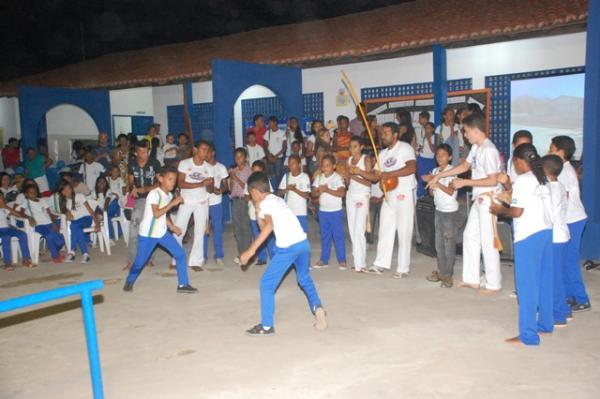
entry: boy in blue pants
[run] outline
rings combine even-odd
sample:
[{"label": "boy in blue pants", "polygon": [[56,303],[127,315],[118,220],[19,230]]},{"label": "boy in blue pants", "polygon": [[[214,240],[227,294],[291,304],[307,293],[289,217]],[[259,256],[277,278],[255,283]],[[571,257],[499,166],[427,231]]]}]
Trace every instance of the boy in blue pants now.
[{"label": "boy in blue pants", "polygon": [[309,270],[310,245],[306,235],[295,215],[283,199],[271,194],[269,180],[266,174],[259,172],[254,172],[249,178],[247,184],[249,193],[257,211],[257,219],[260,224],[261,232],[248,249],[241,254],[240,259],[242,265],[247,264],[254,255],[259,247],[266,241],[270,234],[274,233],[276,241],[276,248],[274,256],[269,263],[260,281],[261,313],[261,323],[246,331],[248,336],[271,336],[275,333],[273,320],[275,291],[291,266],[295,265],[298,284],[307,296],[311,312],[315,315],[316,321],[314,325],[319,331],[327,328],[326,314],[323,308]]},{"label": "boy in blue pants", "polygon": [[172,223],[167,214],[170,210],[183,202],[181,195],[174,198],[172,193],[177,179],[177,170],[172,167],[164,167],[160,172],[158,177],[159,187],[150,191],[146,199],[143,217],[140,224],[137,245],[137,253],[123,289],[126,292],[132,292],[134,284],[156,246],[160,245],[165,249],[175,258],[178,278],[177,293],[196,293],[197,289],[189,285],[186,263],[185,251],[169,231],[177,235],[182,235],[181,229]]}]

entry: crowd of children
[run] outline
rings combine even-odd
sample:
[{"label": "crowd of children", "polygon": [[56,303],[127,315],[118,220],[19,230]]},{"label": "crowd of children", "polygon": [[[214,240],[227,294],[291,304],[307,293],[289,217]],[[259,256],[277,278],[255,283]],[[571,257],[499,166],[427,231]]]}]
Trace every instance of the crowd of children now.
[{"label": "crowd of children", "polygon": [[[356,134],[359,124],[341,115],[336,122],[313,121],[309,134],[304,134],[296,118],[290,118],[282,129],[277,117],[254,116],[255,126],[246,134],[246,145],[234,150],[235,166],[228,169],[218,161],[213,144],[202,140],[191,147],[185,134],[175,144],[175,136],[169,133],[162,147],[156,130],[138,142],[119,135],[110,163],[104,164],[97,152],[84,149],[76,173],[63,173],[55,191],[42,199],[36,180],[0,174],[0,236],[6,270],[14,270],[11,239],[18,239],[24,266],[32,266],[25,223],[43,237],[54,263],[73,262],[78,248],[82,263],[90,262],[88,232],[98,232],[104,222],[109,224],[111,238],[115,236],[110,220],[127,210],[129,233],[128,277],[124,289],[130,292],[144,266],[151,263],[153,249],[159,244],[171,254],[178,276],[178,292],[193,293],[197,290],[189,285],[188,269],[201,272],[209,256],[209,240],[213,241],[215,263],[224,265],[222,194],[229,192],[234,236],[238,247],[234,262],[246,267],[253,262],[267,266],[261,284],[262,323],[247,331],[251,335],[273,334],[273,292],[291,265],[295,265],[300,286],[305,290],[319,329],[326,326],[325,315],[310,275],[309,218],[312,214],[319,223],[321,256],[312,266],[316,269],[328,268],[333,245],[339,270],[349,270],[346,254],[346,229],[350,239],[353,271],[379,275],[392,268],[392,254],[397,249],[396,267],[392,277],[400,279],[409,276],[416,201],[418,197],[431,194],[435,208],[435,245],[438,266],[426,279],[447,288],[453,287],[458,233],[459,190],[470,188],[472,201],[462,239],[462,278],[458,286],[476,289],[483,295],[495,295],[502,287],[498,238],[495,228],[498,215],[513,219],[516,293],[519,299],[519,335],[508,342],[539,344],[539,333],[551,333],[555,327],[564,327],[574,312],[591,309],[579,265],[579,245],[587,217],[581,201],[577,176],[570,162],[576,149],[572,138],[565,136],[554,137],[547,156],[541,157],[532,143],[531,132],[515,132],[511,157],[504,171],[500,154],[488,134],[485,117],[476,110],[459,110],[460,124],[452,107],[444,109],[442,124],[435,129],[428,112],[420,112],[417,129],[413,128],[409,112],[398,112],[397,121],[378,126],[375,118],[367,120],[376,146],[366,140],[367,128]],[[183,239],[193,220],[192,248],[187,256],[183,248]],[[376,244],[376,256],[372,266],[367,262],[367,244]],[[169,213],[176,211],[173,222]]]}]

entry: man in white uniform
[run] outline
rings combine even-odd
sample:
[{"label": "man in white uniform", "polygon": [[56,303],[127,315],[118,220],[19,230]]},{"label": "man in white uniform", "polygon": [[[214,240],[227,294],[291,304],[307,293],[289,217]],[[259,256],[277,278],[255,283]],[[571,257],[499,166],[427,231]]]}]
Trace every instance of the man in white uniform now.
[{"label": "man in white uniform", "polygon": [[428,185],[428,188],[441,179],[450,176],[456,176],[471,170],[471,179],[456,179],[451,183],[453,188],[457,190],[466,186],[473,186],[473,204],[471,208],[463,235],[463,281],[458,286],[480,289],[480,259],[483,254],[486,282],[485,289],[479,290],[483,294],[490,294],[497,293],[501,288],[501,276],[499,252],[494,246],[493,223],[497,223],[489,211],[491,200],[490,196],[500,190],[497,178],[501,170],[501,165],[499,153],[495,145],[490,141],[486,132],[486,118],[478,114],[473,114],[463,119],[463,125],[467,139],[473,145],[465,161],[458,166],[435,175]]},{"label": "man in white uniform", "polygon": [[379,239],[377,247],[377,256],[373,267],[369,268],[369,272],[380,275],[384,269],[390,269],[394,247],[395,236],[397,233],[398,241],[397,269],[393,277],[398,278],[407,277],[410,269],[410,258],[412,241],[416,182],[415,174],[416,170],[416,163],[414,149],[410,144],[398,141],[399,133],[399,127],[397,123],[390,122],[383,124],[382,137],[383,144],[387,147],[379,155],[381,165],[376,166],[380,180],[384,180],[398,178],[397,187],[387,192],[387,199],[382,203],[380,218],[382,222],[379,227]]},{"label": "man in white uniform", "polygon": [[223,218],[222,193],[227,191],[227,179],[229,176],[227,169],[224,165],[217,161],[216,156],[216,151],[214,146],[211,142],[206,161],[213,167],[214,187],[213,192],[209,194],[209,212],[211,227],[211,234],[205,236],[204,243],[204,256],[208,260],[208,243],[210,235],[212,236],[215,254],[214,257],[216,264],[220,266],[223,265],[224,252],[223,247]]},{"label": "man in white uniform", "polygon": [[181,191],[183,202],[179,207],[176,218],[175,225],[182,230],[182,234],[176,237],[180,244],[187,230],[190,217],[194,215],[194,232],[193,245],[188,258],[188,265],[195,271],[203,271],[202,267],[204,263],[204,235],[209,212],[209,193],[213,192],[214,184],[214,178],[213,167],[205,160],[209,149],[209,144],[205,141],[199,141],[195,149],[194,156],[181,161],[178,166],[178,185]]}]

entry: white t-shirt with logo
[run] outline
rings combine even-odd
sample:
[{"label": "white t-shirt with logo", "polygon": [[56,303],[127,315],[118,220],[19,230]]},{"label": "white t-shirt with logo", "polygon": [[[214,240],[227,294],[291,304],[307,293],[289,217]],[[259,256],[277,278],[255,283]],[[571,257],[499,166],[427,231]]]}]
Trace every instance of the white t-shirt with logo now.
[{"label": "white t-shirt with logo", "polygon": [[565,243],[569,241],[570,237],[570,233],[566,222],[566,218],[568,205],[567,192],[563,185],[558,181],[548,183],[550,191],[552,208],[553,238],[553,243]]},{"label": "white t-shirt with logo", "polygon": [[[347,191],[347,196],[352,196],[356,198],[365,198],[370,196],[371,187],[363,184],[350,178]],[[366,155],[362,155],[356,165],[352,165],[352,156],[348,161],[348,166],[349,168],[353,166],[363,171],[366,171],[366,165],[365,161]]]},{"label": "white t-shirt with logo", "polygon": [[[486,139],[481,145],[474,144],[471,148],[466,160],[471,166],[471,179],[475,180],[487,178],[489,175],[501,173],[501,162],[499,153],[492,140]],[[501,186],[499,183],[496,187],[478,187],[474,186],[472,189],[473,196],[473,200],[483,193],[499,191]]]},{"label": "white t-shirt with logo", "polygon": [[[340,175],[334,172],[329,176],[325,176],[324,172],[315,177],[312,187],[318,188],[322,185],[326,185],[331,190],[336,190],[341,187],[345,187],[343,179]],[[342,198],[326,193],[322,193],[319,197],[319,211],[332,212],[342,210]]]},{"label": "white t-shirt with logo", "polygon": [[149,192],[146,198],[143,216],[139,229],[139,235],[144,237],[157,238],[163,237],[167,232],[167,215],[165,214],[158,219],[154,218],[152,207],[152,205],[158,205],[158,209],[161,209],[165,207],[169,204],[173,197],[172,193],[165,193],[159,188],[155,188]]},{"label": "white t-shirt with logo", "polygon": [[[256,221],[257,218],[255,206],[251,198],[248,202],[248,214],[251,221]],[[246,185],[244,189],[244,194],[245,196],[249,196],[248,186]],[[273,189],[271,184],[269,180],[270,192],[273,193]]]},{"label": "white t-shirt with logo", "polygon": [[[413,147],[409,144],[404,142],[398,141],[393,148],[387,148],[382,151],[379,156],[381,167],[383,172],[389,172],[398,170],[404,168],[407,162],[415,159],[415,155]],[[391,194],[393,195],[395,191],[400,191],[404,192],[414,190],[417,184],[415,174],[411,174],[407,176],[398,177],[398,184]],[[378,164],[375,169],[379,169]]]},{"label": "white t-shirt with logo", "polygon": [[[213,170],[214,184],[214,188],[220,188],[222,181],[228,178],[229,174],[227,168],[221,163],[218,162],[214,165],[212,165]],[[220,204],[222,201],[222,194],[209,193],[209,206]]]},{"label": "white t-shirt with logo", "polygon": [[9,226],[9,217],[10,213],[7,209],[3,208],[1,208],[0,211],[0,228],[8,228]]},{"label": "white t-shirt with logo", "polygon": [[71,211],[74,221],[87,216],[91,216],[88,210],[85,205],[87,201],[86,197],[80,193],[75,193],[75,209],[73,209],[73,202],[70,198],[66,200],[66,208]]},{"label": "white t-shirt with logo", "polygon": [[[188,158],[180,162],[178,166],[178,172],[185,174],[185,182],[193,184],[200,183],[208,178],[213,177],[213,166],[204,160],[201,165],[196,165],[193,158]],[[185,204],[197,204],[208,203],[209,194],[205,186],[192,189],[181,189],[181,195],[183,198]]]},{"label": "white t-shirt with logo", "polygon": [[80,167],[80,174],[84,176],[84,181],[91,190],[95,187],[96,181],[101,174],[105,172],[105,167],[98,162],[93,161],[91,164],[84,162]]},{"label": "white t-shirt with logo", "polygon": [[[283,143],[286,139],[284,130],[273,131],[269,129],[265,134],[264,139],[268,141],[268,149],[271,154],[274,155],[280,152],[283,147]],[[285,156],[286,151],[284,149],[283,153],[279,154],[276,158],[281,158]]]},{"label": "white t-shirt with logo", "polygon": [[[446,213],[455,212],[458,210],[459,206],[457,199],[457,191],[455,190],[453,194],[449,195],[440,189],[436,188],[433,192],[434,203],[437,211]],[[445,186],[449,186],[449,184],[457,177],[453,176],[449,176],[439,180],[439,183]],[[440,170],[440,166],[432,170],[432,175],[436,175],[442,172],[452,169],[452,165],[448,165],[444,170]]]},{"label": "white t-shirt with logo", "polygon": [[37,201],[33,201],[26,199],[23,207],[25,211],[26,215],[31,216],[35,220],[37,225],[47,225],[52,223],[52,222],[47,212],[49,208],[48,203],[40,199]]},{"label": "white t-shirt with logo", "polygon": [[547,229],[552,229],[550,197],[549,189],[544,185],[540,185],[537,179],[530,170],[529,172],[519,175],[513,185],[512,202],[511,207],[523,208],[523,214],[519,217],[513,219],[514,233],[514,241],[515,243],[523,240],[534,234]]},{"label": "white t-shirt with logo", "polygon": [[282,198],[271,194],[266,197],[260,204],[259,217],[264,218],[266,214],[272,217],[273,224],[277,248],[286,248],[303,241],[308,237],[303,230],[298,219],[291,209]]},{"label": "white t-shirt with logo", "polygon": [[563,164],[563,168],[557,180],[565,187],[567,194],[567,204],[568,202],[566,217],[567,224],[574,223],[586,219],[587,215],[581,200],[579,183],[575,169],[568,161]]},{"label": "white t-shirt with logo", "polygon": [[253,162],[257,160],[261,160],[265,158],[265,152],[263,148],[257,144],[253,145],[255,146],[246,145],[246,149],[248,156],[248,162],[251,167],[253,163]]},{"label": "white t-shirt with logo", "polygon": [[[307,193],[310,193],[311,189],[310,178],[306,173],[301,173],[294,177],[291,172],[285,175],[281,180],[279,187],[279,190],[286,190],[288,185],[294,184],[299,191]],[[307,216],[307,199],[303,198],[295,192],[289,190],[285,195],[284,199],[296,216]]]}]

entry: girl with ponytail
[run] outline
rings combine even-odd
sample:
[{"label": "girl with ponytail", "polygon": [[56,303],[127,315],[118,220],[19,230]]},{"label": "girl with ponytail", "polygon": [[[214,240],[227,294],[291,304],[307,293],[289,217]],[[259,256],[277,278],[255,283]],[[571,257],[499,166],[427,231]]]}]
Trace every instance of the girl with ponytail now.
[{"label": "girl with ponytail", "polygon": [[514,218],[513,224],[514,229],[515,279],[519,302],[519,336],[507,339],[507,343],[522,343],[526,345],[539,345],[540,340],[538,332],[552,333],[554,323],[553,313],[552,268],[552,223],[550,217],[550,196],[542,161],[533,144],[525,143],[514,149],[513,161],[517,177],[513,185],[512,200],[509,207],[495,204],[490,205],[490,212]]}]

